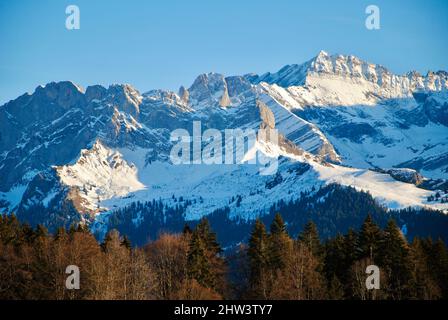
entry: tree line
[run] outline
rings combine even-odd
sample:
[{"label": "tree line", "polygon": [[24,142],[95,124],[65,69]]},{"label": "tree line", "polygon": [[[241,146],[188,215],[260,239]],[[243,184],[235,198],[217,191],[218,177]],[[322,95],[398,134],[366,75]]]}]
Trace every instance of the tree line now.
[{"label": "tree line", "polygon": [[[203,219],[192,228],[186,224],[181,233],[161,233],[158,238],[140,247],[134,247],[126,236],[121,236],[117,230],[111,230],[100,243],[84,225],[61,228],[51,235],[41,224],[34,228],[25,223],[20,223],[14,215],[0,215],[0,299],[105,299],[110,300],[171,299],[274,299],[308,300],[313,299],[389,299],[393,300],[414,299],[446,299],[448,295],[448,252],[444,241],[415,237],[410,244],[392,219],[382,229],[369,214],[357,231],[353,229],[322,241],[315,224],[310,220],[296,237],[291,237],[281,215],[276,213],[268,228],[261,220],[256,220],[246,242],[223,251],[207,219]],[[365,283],[367,265],[377,265],[380,270],[380,290],[367,290]],[[66,268],[70,264],[80,268],[80,290],[69,290],[66,286]]]},{"label": "tree line", "polygon": [[[407,232],[406,236],[411,242],[414,237],[441,239],[448,244],[448,216],[442,212],[425,208],[410,208],[399,210],[389,210],[376,201],[369,193],[356,190],[355,188],[331,184],[318,189],[300,192],[299,196],[289,200],[280,200],[269,207],[252,214],[259,217],[267,226],[271,223],[276,213],[281,212],[283,219],[288,222],[288,233],[296,238],[308,221],[312,220],[316,225],[322,240],[333,238],[339,233],[346,233],[352,228],[357,229],[363,222],[368,212],[381,228],[385,228],[390,219],[394,219],[399,226],[406,226]],[[170,233],[181,233],[185,223],[195,226],[196,222],[188,221],[186,215],[189,204],[200,200],[173,197],[175,205],[168,205],[159,199],[146,202],[134,202],[128,206],[114,210],[110,215],[107,224],[107,230],[117,229],[121,234],[129,235],[130,239],[134,245],[143,246],[149,241],[157,239],[161,230]],[[210,225],[218,235],[219,242],[223,247],[228,247],[240,241],[247,242],[254,223],[252,219],[248,221],[238,215],[238,202],[242,199],[240,195],[229,198],[229,204],[206,215]],[[34,226],[38,225],[20,215],[18,220],[30,222]]]}]

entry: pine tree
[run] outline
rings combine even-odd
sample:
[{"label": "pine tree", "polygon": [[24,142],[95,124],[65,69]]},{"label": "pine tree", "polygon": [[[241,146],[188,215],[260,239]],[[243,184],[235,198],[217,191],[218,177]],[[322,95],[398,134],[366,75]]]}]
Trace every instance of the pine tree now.
[{"label": "pine tree", "polygon": [[355,280],[354,275],[351,271],[352,267],[355,263],[359,255],[359,237],[357,233],[353,229],[349,229],[348,233],[344,237],[344,253],[342,257],[343,261],[342,260],[343,269],[345,270],[344,275],[339,278],[344,284],[345,292],[347,297],[354,297],[354,291],[353,291]]},{"label": "pine tree", "polygon": [[[331,282],[333,278],[341,279],[345,279],[346,274],[347,270],[347,266],[345,254],[345,240],[342,235],[338,234],[334,239],[330,239],[326,242],[325,247],[325,253],[324,270],[327,280]],[[350,263],[348,266],[352,265]]]},{"label": "pine tree", "polygon": [[253,295],[264,298],[266,297],[266,288],[263,282],[263,277],[268,267],[268,237],[265,226],[261,221],[262,220],[257,219],[254,226],[249,240],[248,255],[249,260],[250,276],[249,285]]},{"label": "pine tree", "polygon": [[277,212],[270,227],[271,232],[269,238],[268,251],[269,265],[272,270],[283,269],[286,263],[286,260],[292,248],[292,241],[289,236],[286,230],[286,226],[280,214]]},{"label": "pine tree", "polygon": [[345,241],[344,248],[344,256],[346,261],[345,262],[347,266],[351,266],[355,260],[356,260],[358,255],[359,241],[359,237],[357,233],[352,229],[350,228],[348,232],[344,237],[344,243]]},{"label": "pine tree", "polygon": [[76,231],[76,228],[74,224],[71,224],[69,228],[68,235],[69,233],[70,237],[72,237]]},{"label": "pine tree", "polygon": [[422,300],[431,300],[436,299],[441,297],[441,290],[436,278],[434,278],[429,262],[429,258],[427,253],[425,249],[423,241],[419,238],[415,237],[412,243],[413,269],[415,280],[415,284],[413,296],[417,299]]},{"label": "pine tree", "polygon": [[330,281],[328,291],[328,298],[331,300],[342,300],[344,297],[344,288],[342,284],[336,276],[333,276]]},{"label": "pine tree", "polygon": [[67,235],[65,228],[61,227],[59,228],[58,228],[55,234],[54,239],[57,240],[64,239],[68,236]]},{"label": "pine tree", "polygon": [[4,243],[5,244],[12,244],[16,245],[20,242],[19,239],[20,233],[21,235],[20,228],[20,224],[18,220],[14,214],[12,214],[9,216],[5,215],[7,214],[4,214],[0,215],[0,241]]},{"label": "pine tree", "polygon": [[273,221],[270,227],[270,229],[271,235],[286,234],[287,234],[286,230],[286,226],[280,214],[278,212],[274,217]]},{"label": "pine tree", "polygon": [[209,259],[208,260],[207,247],[205,241],[201,237],[198,232],[193,232],[190,242],[188,258],[188,270],[190,278],[196,279],[198,283],[206,287],[212,287],[215,285]]},{"label": "pine tree", "polygon": [[[28,223],[24,223],[21,228],[21,235],[24,243],[28,243],[29,244],[33,242],[36,236],[36,235],[33,229]],[[64,230],[65,232],[65,229]]]},{"label": "pine tree", "polygon": [[389,220],[383,234],[384,240],[380,248],[379,261],[381,268],[386,274],[388,285],[387,291],[390,298],[399,300],[404,299],[408,299],[412,297],[412,287],[413,283],[412,266],[413,265],[410,254],[410,249],[406,240],[394,220]]},{"label": "pine tree", "polygon": [[132,245],[130,240],[127,235],[124,235],[121,242],[121,245],[127,248],[127,249],[131,249]]},{"label": "pine tree", "polygon": [[[112,241],[113,239],[113,233],[117,230],[112,230],[108,232],[105,237],[102,244],[101,245],[101,249],[102,247],[103,251],[106,251],[106,249]],[[72,236],[74,235],[76,231],[71,231],[75,228],[72,229],[72,225],[70,228],[69,234]]]},{"label": "pine tree", "polygon": [[436,281],[440,287],[443,299],[448,299],[448,252],[443,240],[439,239],[435,243],[430,242],[427,246],[428,247],[427,251],[429,256],[429,260],[433,274],[433,278],[438,280]]},{"label": "pine tree", "polygon": [[34,257],[31,269],[33,276],[32,290],[37,299],[54,299],[54,292],[53,281],[55,273],[55,268],[51,254],[51,242],[46,228],[41,225],[38,225],[35,232],[36,236],[32,246],[34,253]]},{"label": "pine tree", "polygon": [[187,224],[185,224],[182,232],[185,235],[191,235],[192,233],[192,231],[189,225]]},{"label": "pine tree", "polygon": [[223,289],[224,261],[220,255],[222,250],[217,241],[216,234],[211,231],[209,223],[207,219],[202,219],[192,233],[189,247],[188,262],[188,266],[189,276],[197,281],[198,283],[206,288],[217,290]]},{"label": "pine tree", "polygon": [[298,241],[303,243],[311,252],[316,258],[320,258],[322,254],[322,247],[319,236],[317,228],[313,221],[309,220],[304,227],[304,230],[300,233],[298,237]]},{"label": "pine tree", "polygon": [[210,251],[213,254],[218,254],[222,252],[221,248],[217,240],[217,238],[216,233],[212,232],[210,226],[209,222],[207,219],[203,218],[196,227],[194,232],[196,232],[201,239],[205,241],[206,249]]},{"label": "pine tree", "polygon": [[374,223],[370,214],[366,218],[364,222],[361,227],[359,237],[358,259],[369,257],[372,261],[375,261],[379,253],[379,249],[381,241],[381,231],[377,224]]},{"label": "pine tree", "polygon": [[79,225],[78,223],[77,232],[89,233],[90,232],[88,226],[86,224],[82,223],[80,223]]},{"label": "pine tree", "polygon": [[35,236],[36,234],[36,238],[44,238],[48,237],[49,234],[47,228],[46,229],[43,225],[39,224],[36,229]]}]

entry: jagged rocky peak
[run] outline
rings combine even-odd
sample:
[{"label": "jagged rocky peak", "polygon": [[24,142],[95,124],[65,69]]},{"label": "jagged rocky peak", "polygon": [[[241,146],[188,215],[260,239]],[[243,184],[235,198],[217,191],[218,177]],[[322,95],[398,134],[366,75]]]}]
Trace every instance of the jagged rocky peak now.
[{"label": "jagged rocky peak", "polygon": [[[106,159],[108,154],[109,154],[109,150],[105,144],[100,139],[96,139],[90,146],[85,149],[80,150],[78,159],[76,161],[77,164],[83,165],[92,159],[95,159],[95,161],[102,161]],[[65,166],[56,166],[55,169],[59,174],[61,170],[65,170],[71,166],[67,165]]]},{"label": "jagged rocky peak", "polygon": [[448,88],[448,77],[446,72],[428,72],[426,76],[423,76],[419,73],[415,71],[409,72],[403,75],[398,75],[394,74],[384,67],[380,65],[371,63],[364,61],[353,55],[330,55],[325,52],[320,52],[317,57],[311,60],[310,69],[307,75],[312,75],[313,73],[326,74],[347,78],[361,78],[377,85],[383,88],[392,88],[401,91],[401,93],[408,95],[412,92],[417,90],[434,91],[440,91]]},{"label": "jagged rocky peak", "polygon": [[260,117],[262,121],[261,128],[267,128],[274,129],[275,127],[275,116],[269,107],[263,102],[257,99],[256,103],[259,109],[260,115]]},{"label": "jagged rocky peak", "polygon": [[337,54],[331,55],[324,51],[321,51],[317,56],[308,62],[307,75],[307,79],[315,77],[327,76],[344,78],[359,79],[363,79],[378,85],[381,87],[388,86],[393,86],[406,88],[410,88],[411,84],[407,76],[398,76],[393,74],[386,68],[382,66],[366,62],[355,56],[351,55],[345,55]]},{"label": "jagged rocky peak", "polygon": [[378,65],[370,64],[353,55],[343,55],[339,54],[331,55],[325,51],[321,50],[315,58],[312,59],[307,63],[308,67],[308,72],[318,72],[342,75],[355,76],[362,76],[365,71],[369,71],[369,67],[383,70],[385,72],[389,73],[389,71],[383,67]]},{"label": "jagged rocky peak", "polygon": [[53,92],[70,91],[75,91],[83,94],[84,93],[84,89],[79,85],[71,81],[60,81],[56,82],[54,81],[44,85],[40,85],[36,88],[35,92],[37,93],[40,92],[44,92],[48,94],[55,93]]},{"label": "jagged rocky peak", "polygon": [[[83,89],[79,86],[69,81],[64,81],[60,82],[51,82],[44,86],[38,86],[32,95],[26,94],[16,99],[9,102],[1,108],[0,115],[0,121],[3,117],[3,125],[6,130],[11,130],[11,126],[19,125],[22,129],[27,126],[42,122],[52,121],[60,117],[69,110],[77,108],[81,108],[85,106],[85,99]],[[14,137],[15,133],[9,133],[7,136]]]},{"label": "jagged rocky peak", "polygon": [[179,89],[179,93],[178,94],[181,99],[184,103],[188,103],[189,99],[189,93],[188,89],[187,89],[183,86],[182,85]]},{"label": "jagged rocky peak", "polygon": [[252,84],[246,76],[233,76],[225,77],[221,74],[215,73],[209,73],[207,74],[202,74],[198,76],[191,87],[187,90],[184,89],[179,91],[180,96],[184,95],[188,93],[189,102],[193,105],[203,105],[205,106],[218,105],[223,108],[228,107],[232,105],[232,99],[246,92],[252,88]]},{"label": "jagged rocky peak", "polygon": [[96,212],[100,210],[98,202],[116,196],[122,196],[145,187],[138,179],[137,174],[137,169],[134,164],[126,162],[123,158],[121,153],[109,147],[100,140],[96,140],[90,149],[82,149],[79,157],[75,164],[54,167],[58,176],[64,184],[72,189],[80,191],[76,193],[78,205],[78,211],[85,212]]},{"label": "jagged rocky peak", "polygon": [[404,95],[409,96],[412,92],[420,90],[429,91],[437,91],[448,89],[448,73],[444,71],[433,72],[429,72],[424,76],[417,72],[409,72],[403,75],[395,75],[383,66],[367,62],[353,55],[330,54],[324,51],[320,51],[314,58],[302,64],[287,65],[275,73],[267,73],[260,76],[251,74],[244,77],[255,85],[261,82],[278,85],[284,87],[310,85],[315,85],[317,80],[322,78],[331,79],[341,79],[364,80],[384,89],[388,90],[394,95]]},{"label": "jagged rocky peak", "polygon": [[153,117],[157,118],[156,123],[161,120],[159,112],[165,113],[169,110],[176,112],[180,111],[181,112],[189,110],[188,103],[189,105],[189,94],[188,90],[181,86],[178,93],[169,90],[157,89],[148,91],[143,94],[143,100],[140,106],[139,106],[141,114],[148,120],[148,116],[153,119]]},{"label": "jagged rocky peak", "polygon": [[33,96],[36,100],[41,101],[43,100],[53,102],[62,107],[67,109],[73,107],[78,106],[84,102],[84,93],[83,89],[79,86],[70,81],[62,81],[60,82],[51,82],[44,86],[38,86],[34,92]]},{"label": "jagged rocky peak", "polygon": [[139,91],[129,84],[114,84],[109,86],[108,91],[109,94],[118,97],[116,98],[123,97],[132,102],[139,103],[141,99],[141,95]]},{"label": "jagged rocky peak", "polygon": [[333,67],[331,59],[329,54],[325,51],[321,50],[316,57],[311,60],[310,60],[308,69],[311,71],[322,72],[333,72]]},{"label": "jagged rocky peak", "polygon": [[230,105],[230,99],[228,95],[227,83],[224,76],[222,74],[214,73],[209,73],[207,74],[202,74],[198,76],[192,85],[188,90],[189,92],[190,102],[194,105],[209,105],[218,103],[222,107],[226,107]]},{"label": "jagged rocky peak", "polygon": [[231,105],[231,101],[228,92],[227,87],[226,87],[219,102],[219,105],[224,108],[229,106]]},{"label": "jagged rocky peak", "polygon": [[200,98],[202,96],[206,97],[209,95],[218,91],[222,91],[226,85],[224,76],[221,74],[210,72],[212,73],[202,74],[197,77],[189,89],[190,95],[196,98],[196,97]]},{"label": "jagged rocky peak", "polygon": [[231,97],[235,97],[251,89],[252,87],[251,82],[244,76],[230,76],[225,78],[225,79],[227,86],[228,96]]},{"label": "jagged rocky peak", "polygon": [[134,88],[128,84],[115,84],[108,87],[108,95],[112,103],[117,107],[119,111],[123,111],[131,114],[135,116],[140,112],[139,107],[143,99],[142,95]]},{"label": "jagged rocky peak", "polygon": [[88,86],[86,90],[85,95],[87,102],[91,102],[93,100],[98,100],[100,101],[104,99],[107,95],[107,89],[104,87],[100,85],[95,85],[91,86]]}]

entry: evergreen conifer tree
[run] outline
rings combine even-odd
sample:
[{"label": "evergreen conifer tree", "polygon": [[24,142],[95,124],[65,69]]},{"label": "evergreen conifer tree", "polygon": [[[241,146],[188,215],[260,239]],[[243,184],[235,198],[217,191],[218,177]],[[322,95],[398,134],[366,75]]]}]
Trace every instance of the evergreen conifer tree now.
[{"label": "evergreen conifer tree", "polygon": [[263,276],[267,269],[268,265],[268,237],[265,226],[261,220],[257,219],[255,222],[249,241],[248,253],[250,274],[250,288],[254,293],[256,295],[260,294],[263,278]]},{"label": "evergreen conifer tree", "polygon": [[373,220],[370,214],[369,214],[362,225],[360,231],[359,236],[358,259],[369,257],[374,262],[378,256],[381,240],[381,231],[377,224]]},{"label": "evergreen conifer tree", "polygon": [[217,290],[222,289],[223,285],[224,261],[221,256],[220,258],[221,248],[217,241],[216,234],[211,229],[207,219],[202,219],[192,233],[190,241],[188,257],[188,268],[189,276],[197,281],[198,283],[206,288]]},{"label": "evergreen conifer tree", "polygon": [[303,243],[311,252],[316,258],[320,258],[322,253],[322,246],[320,240],[318,231],[316,226],[314,222],[310,220],[304,225],[304,230],[300,233],[298,237],[298,241]]},{"label": "evergreen conifer tree", "polygon": [[124,235],[121,242],[121,245],[127,248],[128,249],[130,249],[132,245],[130,240],[127,235]]},{"label": "evergreen conifer tree", "polygon": [[391,219],[384,230],[383,239],[379,256],[379,261],[381,269],[385,272],[388,284],[388,296],[393,299],[408,299],[412,297],[411,295],[413,282],[412,267],[413,265],[410,254],[410,249],[406,240],[394,220]]},{"label": "evergreen conifer tree", "polygon": [[272,270],[276,270],[284,268],[287,259],[290,252],[292,248],[292,241],[289,236],[286,230],[286,226],[280,214],[277,212],[270,227],[271,232],[268,238],[269,242],[268,247],[268,251],[269,265]]}]

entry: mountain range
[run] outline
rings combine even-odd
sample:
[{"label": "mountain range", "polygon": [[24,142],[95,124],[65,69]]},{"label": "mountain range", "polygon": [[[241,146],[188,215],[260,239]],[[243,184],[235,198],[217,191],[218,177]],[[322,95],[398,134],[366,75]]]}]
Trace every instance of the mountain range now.
[{"label": "mountain range", "polygon": [[[93,85],[84,89],[70,81],[54,82],[39,87],[31,94],[26,93],[0,107],[0,211],[15,212],[20,218],[33,224],[41,223],[51,229],[76,223],[87,223],[101,238],[108,230],[115,212],[133,208],[129,220],[137,227],[146,221],[146,211],[136,204],[150,203],[163,217],[171,207],[186,221],[194,221],[224,209],[227,218],[249,221],[269,213],[275,203],[297,201],[306,196],[314,196],[313,201],[322,202],[329,196],[318,192],[327,186],[338,185],[369,193],[375,201],[386,209],[418,208],[448,211],[448,73],[444,71],[432,72],[422,75],[414,71],[398,76],[382,66],[366,62],[352,55],[331,55],[321,50],[316,57],[302,64],[287,65],[275,73],[229,76],[213,73],[199,75],[189,88],[181,87],[178,92],[155,90],[142,93],[128,84],[115,84],[108,87]],[[184,129],[191,133],[194,121],[200,121],[203,130],[276,128],[280,134],[279,144],[274,145],[259,138],[251,150],[244,150],[246,161],[260,153],[279,159],[277,174],[261,175],[257,166],[246,163],[223,165],[191,164],[174,165],[169,157],[174,143],[169,137],[173,130]]]}]

